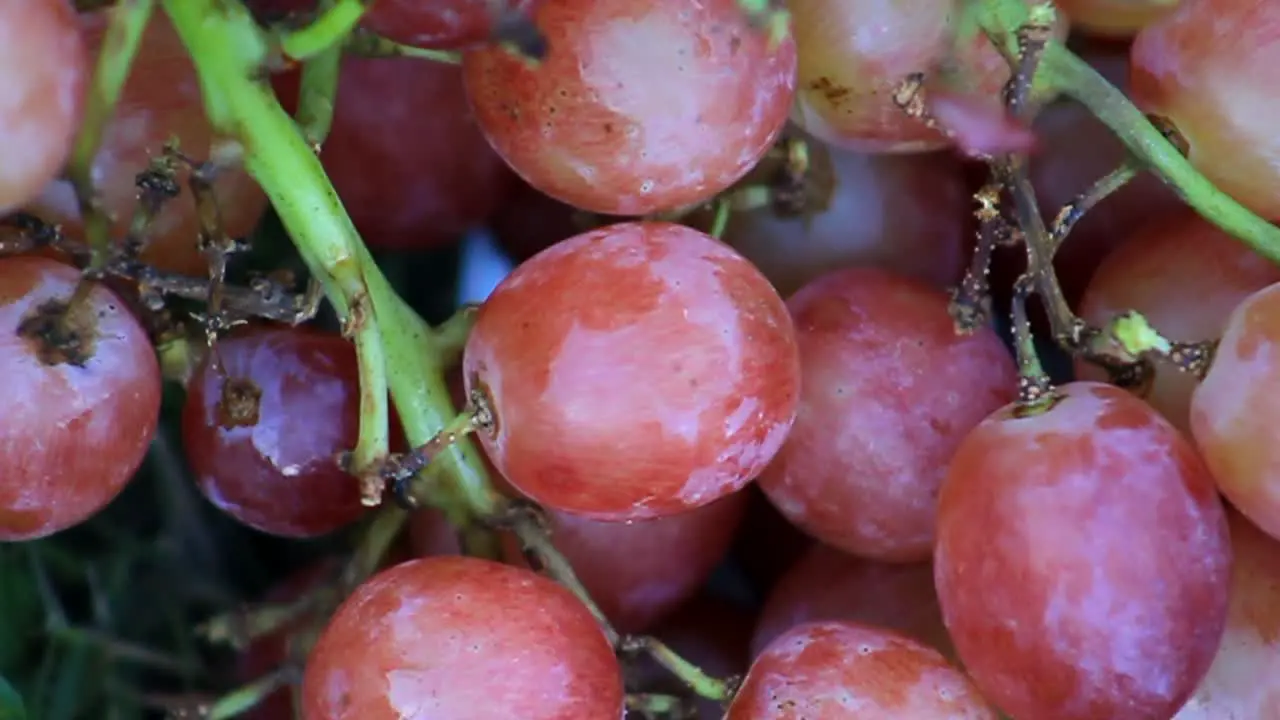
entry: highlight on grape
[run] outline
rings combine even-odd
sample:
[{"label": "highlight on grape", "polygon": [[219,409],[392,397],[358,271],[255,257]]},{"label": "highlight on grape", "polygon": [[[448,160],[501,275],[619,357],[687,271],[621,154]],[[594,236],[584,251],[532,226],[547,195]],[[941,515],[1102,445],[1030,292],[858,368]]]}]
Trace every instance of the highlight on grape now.
[{"label": "highlight on grape", "polygon": [[9,0],[0,3],[0,377],[0,719],[408,720],[957,720],[1260,720],[1280,716],[1280,449],[1280,140],[1280,3],[1257,0]]}]

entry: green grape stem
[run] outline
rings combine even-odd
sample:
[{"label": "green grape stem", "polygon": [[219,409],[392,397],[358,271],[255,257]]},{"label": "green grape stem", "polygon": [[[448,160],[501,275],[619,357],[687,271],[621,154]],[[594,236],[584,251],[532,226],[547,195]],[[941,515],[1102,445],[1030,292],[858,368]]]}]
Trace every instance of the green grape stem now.
[{"label": "green grape stem", "polygon": [[[1050,39],[1043,48],[1033,83],[1033,95],[1037,97],[1063,94],[1079,102],[1110,128],[1140,162],[1159,177],[1204,218],[1274,262],[1280,263],[1280,229],[1248,210],[1205,178],[1124,94],[1058,41]],[[1019,62],[1018,32],[1032,20],[1032,10],[1024,0],[970,0],[967,10],[1015,69]]]},{"label": "green grape stem", "polygon": [[298,61],[308,60],[333,49],[340,49],[345,40],[356,27],[367,11],[369,3],[364,0],[335,0],[322,6],[322,11],[311,23],[304,27],[282,33],[279,37],[279,48],[286,58]]},{"label": "green grape stem", "polygon": [[[360,356],[360,380],[371,392],[363,393],[360,436],[355,455],[366,459],[385,456],[386,394],[376,390],[388,387],[411,443],[424,444],[456,413],[449,398],[433,331],[393,290],[372,259],[341,204],[318,159],[292,119],[283,110],[260,72],[268,57],[269,39],[242,5],[224,0],[164,0],[164,7],[196,65],[210,122],[220,131],[242,144],[244,166],[266,193],[308,267],[364,351]],[[465,526],[494,504],[484,467],[469,444],[459,443],[441,456],[452,481],[436,500],[451,520]],[[383,324],[396,330],[383,332]]]}]

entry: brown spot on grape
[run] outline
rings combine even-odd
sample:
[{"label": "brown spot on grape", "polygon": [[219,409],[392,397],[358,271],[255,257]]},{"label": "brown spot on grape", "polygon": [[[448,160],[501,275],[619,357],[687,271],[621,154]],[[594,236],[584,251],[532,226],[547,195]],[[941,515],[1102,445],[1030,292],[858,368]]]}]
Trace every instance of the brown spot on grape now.
[{"label": "brown spot on grape", "polygon": [[825,100],[833,106],[840,106],[844,101],[850,97],[852,93],[851,89],[835,83],[828,77],[824,76],[820,76],[810,83],[809,88],[814,91],[821,93]]},{"label": "brown spot on grape", "polygon": [[218,424],[223,428],[252,427],[258,423],[262,390],[250,380],[232,377],[223,384],[221,396],[216,408]]}]

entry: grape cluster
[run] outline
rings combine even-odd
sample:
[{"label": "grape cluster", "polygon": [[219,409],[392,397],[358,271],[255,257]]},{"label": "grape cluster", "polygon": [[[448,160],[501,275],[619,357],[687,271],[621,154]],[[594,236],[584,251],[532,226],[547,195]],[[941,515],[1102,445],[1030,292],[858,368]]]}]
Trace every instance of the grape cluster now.
[{"label": "grape cluster", "polygon": [[[0,542],[35,542],[87,522],[122,494],[157,437],[166,382],[179,394],[182,457],[200,495],[243,526],[285,539],[357,538],[348,556],[302,567],[253,608],[219,616],[202,628],[208,639],[239,642],[238,692],[200,717],[605,720],[613,718],[1183,720],[1280,717],[1280,490],[1273,428],[1280,424],[1280,231],[1279,93],[1280,3],[1269,0],[785,0],[326,0],[166,0],[157,4],[0,1],[0,365],[9,390],[0,428]],[[369,252],[431,255],[486,226],[516,265],[484,301],[431,328],[387,284]],[[304,291],[287,271],[241,277],[231,260],[262,250],[263,215],[280,219],[310,277]],[[216,54],[194,36],[240,26],[254,42]],[[349,15],[337,50],[299,50]],[[225,69],[244,48],[257,48],[251,74]],[[289,148],[253,145],[281,126]],[[354,245],[306,235],[350,232]]]}]

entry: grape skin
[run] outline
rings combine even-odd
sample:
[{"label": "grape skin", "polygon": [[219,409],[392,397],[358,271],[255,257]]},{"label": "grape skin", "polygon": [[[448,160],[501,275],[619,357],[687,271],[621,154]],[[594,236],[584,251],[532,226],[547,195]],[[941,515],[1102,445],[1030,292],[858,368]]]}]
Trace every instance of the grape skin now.
[{"label": "grape skin", "polygon": [[[331,532],[358,519],[364,512],[357,479],[340,468],[337,454],[351,450],[357,442],[360,404],[355,347],[343,337],[304,329],[281,327],[257,329],[218,341],[216,352],[208,354],[189,380],[182,418],[183,443],[191,470],[202,493],[211,503],[241,522],[264,532],[287,537],[312,537]],[[246,383],[259,393],[251,420],[231,415],[225,390]]]},{"label": "grape skin", "polygon": [[44,185],[55,178],[69,157],[83,111],[83,91],[89,74],[88,54],[77,30],[75,12],[68,0],[5,0],[0,6],[0,135],[4,144],[4,158],[0,165],[0,215],[13,210],[38,195]]},{"label": "grape skin", "polygon": [[632,216],[671,210],[706,201],[745,175],[764,154],[783,128],[794,90],[795,47],[789,35],[771,49],[768,34],[751,26],[735,0],[544,0],[535,14],[536,24],[548,40],[548,56],[534,65],[498,46],[468,51],[462,60],[466,86],[476,118],[495,149],[530,184],[554,198],[591,212]]},{"label": "grape skin", "polygon": [[[1102,261],[1085,292],[1078,311],[1083,320],[1100,327],[1120,312],[1138,310],[1165,337],[1173,341],[1197,342],[1220,337],[1233,310],[1250,294],[1280,280],[1280,268],[1192,212],[1185,210],[1162,218],[1156,218]],[[1155,379],[1145,399],[1179,429],[1188,433],[1191,396],[1198,384],[1195,376],[1181,371],[1167,363],[1155,362]],[[1090,362],[1076,360],[1076,379],[1106,381],[1106,372]]]},{"label": "grape skin", "polygon": [[777,637],[755,660],[728,710],[725,720],[901,720],[996,720],[996,716],[967,678],[936,651],[891,631],[847,622],[829,621],[802,624]]},{"label": "grape skin", "polygon": [[1274,430],[1280,414],[1273,389],[1280,383],[1280,369],[1277,365],[1277,346],[1280,340],[1280,284],[1273,284],[1250,295],[1231,314],[1207,376],[1192,395],[1190,422],[1191,432],[1221,491],[1233,505],[1272,537],[1280,537],[1280,493],[1276,481],[1280,460],[1280,445],[1276,444]]},{"label": "grape skin", "polygon": [[513,487],[544,506],[601,520],[635,520],[658,517],[702,506],[744,487],[774,456],[794,421],[801,379],[794,330],[785,305],[759,271],[729,247],[696,230],[667,222],[619,223],[563,241],[523,264],[504,280],[482,306],[466,347],[463,366],[468,392],[480,389],[487,397],[497,421],[493,430],[478,433],[489,457]]},{"label": "grape skin", "polygon": [[621,671],[610,645],[588,610],[567,590],[546,577],[490,561],[464,557],[437,557],[409,561],[379,573],[355,590],[334,615],[308,657],[303,683],[304,715],[308,720],[399,720],[406,717],[469,718],[473,720],[577,720],[621,717],[624,709]]},{"label": "grape skin", "polygon": [[0,541],[32,540],[50,535],[85,521],[112,501],[125,487],[144,458],[159,421],[161,386],[160,370],[147,334],[126,305],[103,285],[94,285],[75,317],[91,316],[89,323],[76,322],[86,333],[91,355],[83,365],[42,360],[34,341],[18,334],[19,323],[46,301],[70,299],[81,277],[77,269],[45,257],[18,257],[0,258],[0,362],[7,387],[0,441]]},{"label": "grape skin", "polygon": [[1182,0],[1176,10],[1138,33],[1131,50],[1131,81],[1133,101],[1143,110],[1170,119],[1188,144],[1188,158],[1211,182],[1253,211],[1270,220],[1280,220],[1280,138],[1274,130],[1274,118],[1280,117],[1280,94],[1274,92],[1280,61],[1280,5],[1270,0]]},{"label": "grape skin", "polygon": [[1221,641],[1226,619],[1231,552],[1225,515],[1208,470],[1189,442],[1150,406],[1115,386],[1076,381],[1058,388],[1063,398],[1048,412],[1019,418],[1011,405],[977,426],[955,454],[940,499],[935,578],[943,616],[963,665],[987,698],[1012,717],[1045,720],[1143,720],[1174,715],[1203,678]]},{"label": "grape skin", "polygon": [[852,554],[900,563],[927,560],[933,548],[937,493],[952,453],[972,427],[1013,398],[1017,371],[1009,352],[992,329],[983,328],[968,336],[956,335],[945,292],[875,268],[851,268],[831,272],[806,286],[788,301],[799,343],[802,373],[801,406],[787,442],[757,482],[786,518],[817,539]]}]

